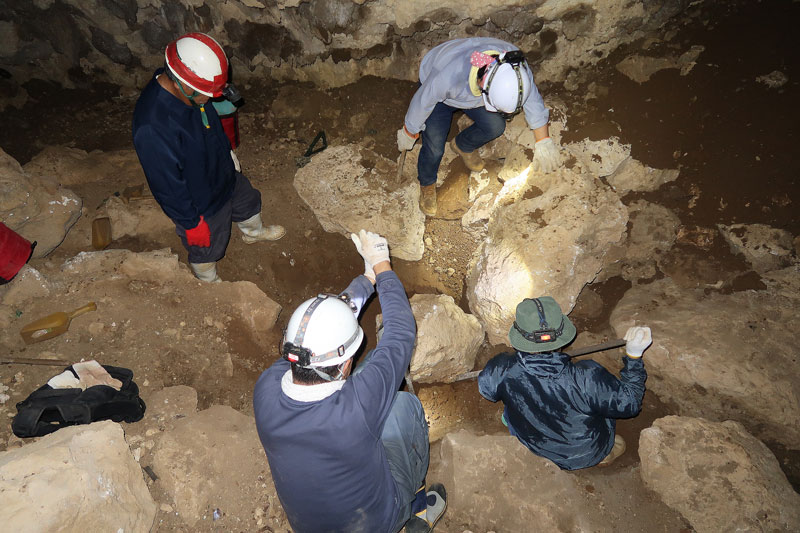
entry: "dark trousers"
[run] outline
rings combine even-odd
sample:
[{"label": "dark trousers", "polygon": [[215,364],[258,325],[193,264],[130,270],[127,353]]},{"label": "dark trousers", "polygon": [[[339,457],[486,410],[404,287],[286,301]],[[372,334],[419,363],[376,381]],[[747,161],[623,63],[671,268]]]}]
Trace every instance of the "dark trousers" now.
[{"label": "dark trousers", "polygon": [[437,174],[444,152],[453,114],[457,111],[463,111],[474,123],[456,136],[456,144],[463,152],[471,152],[500,136],[505,131],[506,121],[497,113],[488,112],[484,107],[469,109],[458,109],[439,102],[434,108],[425,123],[425,129],[421,132],[422,144],[418,160],[418,179],[421,186],[433,185],[437,180]]},{"label": "dark trousers", "polygon": [[261,193],[252,187],[249,181],[243,174],[235,172],[236,183],[231,198],[216,213],[204,217],[211,234],[209,247],[190,246],[186,239],[186,229],[176,223],[176,231],[188,253],[188,263],[204,263],[215,262],[224,257],[231,233],[231,222],[241,222],[261,212]]}]

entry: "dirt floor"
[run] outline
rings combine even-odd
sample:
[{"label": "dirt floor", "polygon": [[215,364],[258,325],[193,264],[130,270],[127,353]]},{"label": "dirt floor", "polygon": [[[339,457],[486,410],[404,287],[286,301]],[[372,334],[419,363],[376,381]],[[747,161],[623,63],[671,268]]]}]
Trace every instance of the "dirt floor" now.
[{"label": "dirt floor", "polygon": [[[715,226],[719,223],[765,223],[800,235],[800,221],[796,215],[800,161],[796,155],[800,69],[793,22],[800,19],[800,4],[776,0],[756,3],[697,6],[663,30],[675,37],[642,49],[643,41],[626,47],[583,76],[587,81],[571,92],[560,86],[540,86],[545,99],[555,94],[567,103],[569,119],[563,142],[619,136],[622,142],[632,144],[632,156],[655,168],[681,168],[680,179],[652,193],[626,195],[624,204],[644,197],[674,210],[686,228],[707,229],[717,237],[712,246],[700,246],[689,237],[673,248],[668,266],[657,277],[669,275],[691,284],[724,279],[723,291],[759,288],[760,279],[723,245]],[[329,144],[359,143],[390,159],[397,159],[395,136],[416,84],[368,77],[355,84],[325,92],[304,84],[249,84],[241,88],[247,102],[240,112],[242,146],[237,151],[245,173],[262,193],[264,221],[285,225],[288,234],[277,243],[248,247],[234,237],[218,270],[224,280],[250,280],[284,308],[271,338],[257,342],[235,323],[224,325],[226,346],[235,361],[247,361],[222,384],[197,385],[185,367],[164,376],[162,384],[187,384],[199,389],[200,409],[219,402],[252,414],[252,387],[259,371],[278,357],[274,348],[293,307],[317,292],[342,290],[362,268],[362,261],[343,236],[325,233],[292,186],[297,160],[317,133],[324,130]],[[0,129],[0,146],[23,165],[45,146],[63,144],[89,151],[131,149],[130,120],[136,96],[102,85],[85,91],[60,90],[42,81],[25,85],[33,100],[22,110],[5,110],[5,128]],[[609,529],[628,531],[624,518],[631,512],[647,513],[651,523],[666,531],[688,531],[690,526],[643,487],[638,475],[638,432],[673,410],[648,391],[642,413],[635,419],[618,421],[618,429],[629,445],[626,454],[610,469],[579,472],[588,492],[637,494],[637,498],[604,499],[603,504],[617,511],[621,521]],[[430,220],[426,226],[426,254],[420,262],[393,261],[410,294],[435,291],[450,294],[467,311],[463,279],[474,244],[466,239],[457,220]],[[432,440],[457,427],[485,433],[503,433],[499,418],[502,407],[479,398],[474,380],[455,384],[420,386],[417,391],[429,415]],[[571,317],[580,331],[611,335],[607,317],[630,283],[617,277],[585,288]],[[676,69],[663,70],[639,85],[615,70],[614,64],[633,52],[657,57],[684,51],[694,44],[706,47],[693,71],[682,77]],[[103,200],[122,186],[111,177],[100,186],[73,187],[88,209],[77,227],[84,227],[46,258],[30,263],[39,270],[55,269],[78,252],[90,249],[85,231]],[[125,237],[110,246],[139,252],[170,247],[185,262],[186,254],[173,232],[154,242]],[[768,442],[795,488],[800,489],[800,455]],[[776,70],[786,73],[789,83],[772,90],[755,79]],[[371,326],[380,310],[374,301],[362,317],[370,348],[374,343]],[[476,369],[506,347],[486,345],[478,357]],[[34,389],[48,372],[25,369],[27,387]],[[469,525],[445,521],[437,530],[459,532]],[[2,382],[12,381],[19,368],[2,368]],[[432,448],[432,473],[437,468],[438,440]],[[454,163],[449,180],[464,172]],[[5,426],[0,429],[0,443],[11,434]],[[163,311],[181,307],[171,301]]]}]

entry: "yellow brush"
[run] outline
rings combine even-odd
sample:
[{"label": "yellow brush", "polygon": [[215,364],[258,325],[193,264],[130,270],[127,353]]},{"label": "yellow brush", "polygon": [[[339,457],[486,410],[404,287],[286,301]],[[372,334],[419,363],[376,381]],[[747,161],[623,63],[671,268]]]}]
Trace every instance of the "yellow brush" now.
[{"label": "yellow brush", "polygon": [[61,312],[54,313],[33,322],[23,327],[20,333],[23,339],[26,344],[31,344],[52,338],[65,333],[68,329],[72,319],[87,312],[96,310],[96,306],[95,302],[91,302],[86,305],[75,310],[69,313]]}]

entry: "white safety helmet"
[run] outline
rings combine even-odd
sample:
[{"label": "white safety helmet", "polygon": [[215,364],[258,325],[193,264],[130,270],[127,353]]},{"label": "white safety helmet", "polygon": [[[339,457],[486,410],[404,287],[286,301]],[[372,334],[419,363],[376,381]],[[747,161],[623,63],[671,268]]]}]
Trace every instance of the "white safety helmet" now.
[{"label": "white safety helmet", "polygon": [[171,74],[184,84],[202,94],[213,98],[220,97],[228,79],[228,60],[222,48],[217,41],[205,34],[196,32],[183,35],[168,45],[165,52],[166,64]]},{"label": "white safety helmet", "polygon": [[501,54],[497,60],[488,67],[481,84],[481,91],[486,109],[491,112],[498,112],[508,119],[520,112],[531,91],[532,75],[529,68],[520,51],[512,51]]},{"label": "white safety helmet", "polygon": [[281,350],[283,358],[302,367],[308,368],[334,366],[344,363],[357,352],[363,339],[363,331],[359,325],[353,310],[346,299],[330,294],[321,294],[316,297],[306,300],[293,313],[288,323],[284,336]]}]

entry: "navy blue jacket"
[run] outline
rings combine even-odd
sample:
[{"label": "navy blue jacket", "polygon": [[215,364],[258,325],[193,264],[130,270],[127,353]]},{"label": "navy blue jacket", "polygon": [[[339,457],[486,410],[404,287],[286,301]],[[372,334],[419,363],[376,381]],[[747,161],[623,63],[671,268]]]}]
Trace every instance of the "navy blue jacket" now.
[{"label": "navy blue jacket", "polygon": [[204,107],[210,128],[204,126],[199,108],[187,105],[160,86],[155,77],[164,71],[159,68],[140,96],[135,107],[132,124],[133,142],[151,191],[164,212],[174,222],[187,230],[196,227],[202,214],[207,218],[217,212],[232,196],[235,182],[234,166],[230,153],[231,147],[220,120],[211,102]]},{"label": "navy blue jacket", "polygon": [[620,380],[596,362],[589,360],[572,363],[568,355],[560,352],[530,354],[518,352],[500,354],[491,359],[478,377],[480,395],[493,402],[500,400],[505,404],[505,417],[511,433],[536,454],[551,460],[563,469],[571,470],[594,466],[608,455],[614,443],[615,419],[633,417],[640,411],[645,388],[646,372],[641,359],[625,358]]},{"label": "navy blue jacket", "polygon": [[[377,274],[377,289],[383,314],[384,333],[363,370],[347,378],[341,389],[318,401],[299,401],[291,398],[282,391],[281,380],[290,369],[289,363],[281,358],[261,375],[254,389],[254,407],[257,430],[268,459],[275,487],[293,530],[299,533],[347,532],[377,533],[390,531],[399,518],[401,504],[380,437],[412,355],[416,333],[415,321],[402,284],[393,271]],[[363,301],[363,294],[352,294],[354,301]],[[349,286],[354,287],[359,279],[367,280],[362,275]],[[373,286],[367,281],[370,293]]]}]

